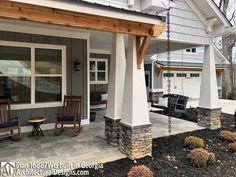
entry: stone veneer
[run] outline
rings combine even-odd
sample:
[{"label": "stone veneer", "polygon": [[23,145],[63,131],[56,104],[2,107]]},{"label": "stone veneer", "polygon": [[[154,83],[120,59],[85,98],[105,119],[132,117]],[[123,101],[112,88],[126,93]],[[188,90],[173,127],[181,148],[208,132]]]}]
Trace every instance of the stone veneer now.
[{"label": "stone veneer", "polygon": [[117,119],[115,120],[105,116],[104,119],[105,117],[105,139],[108,144],[114,147],[117,147],[119,144],[119,140],[120,126],[119,121],[120,123],[120,119]]},{"label": "stone veneer", "polygon": [[203,126],[207,128],[212,130],[216,129],[221,128],[221,117],[222,113],[221,112],[221,108],[213,109],[202,108],[198,107],[198,125]]},{"label": "stone veneer", "polygon": [[151,156],[152,154],[152,143],[151,124],[134,127],[131,127],[123,123],[120,123],[120,134],[119,145],[119,149],[122,153],[126,155],[131,159],[138,159],[147,156]]}]

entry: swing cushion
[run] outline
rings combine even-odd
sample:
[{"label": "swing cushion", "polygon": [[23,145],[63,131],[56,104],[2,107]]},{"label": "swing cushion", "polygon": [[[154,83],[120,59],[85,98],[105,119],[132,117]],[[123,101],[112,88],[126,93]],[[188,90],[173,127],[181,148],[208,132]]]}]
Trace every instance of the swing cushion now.
[{"label": "swing cushion", "polygon": [[168,98],[164,98],[160,97],[159,99],[158,106],[168,107]]},{"label": "swing cushion", "polygon": [[0,128],[4,128],[8,127],[17,126],[18,124],[18,122],[16,121],[9,121],[11,122],[2,123],[0,124]]}]

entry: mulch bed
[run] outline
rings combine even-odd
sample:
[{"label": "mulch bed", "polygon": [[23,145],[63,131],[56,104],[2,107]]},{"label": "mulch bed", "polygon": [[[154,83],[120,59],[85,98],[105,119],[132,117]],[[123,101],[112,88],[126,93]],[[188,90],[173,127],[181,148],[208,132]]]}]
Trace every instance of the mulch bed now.
[{"label": "mulch bed", "polygon": [[[99,170],[89,170],[90,174],[89,176],[100,177],[126,177],[129,170],[132,166],[139,165],[145,165],[151,169],[154,173],[156,177],[236,177],[236,154],[231,153],[227,150],[227,146],[229,143],[220,139],[219,134],[221,129],[212,131],[210,130],[202,130],[180,134],[172,136],[153,139],[153,157],[148,157],[133,161],[127,158],[104,164],[104,168]],[[204,167],[195,167],[191,166],[187,156],[188,151],[183,147],[184,138],[189,135],[197,136],[204,139],[206,143],[206,148],[210,151],[215,153],[217,161],[218,163]],[[223,126],[224,124],[224,129],[235,131],[233,119],[224,119]]]}]

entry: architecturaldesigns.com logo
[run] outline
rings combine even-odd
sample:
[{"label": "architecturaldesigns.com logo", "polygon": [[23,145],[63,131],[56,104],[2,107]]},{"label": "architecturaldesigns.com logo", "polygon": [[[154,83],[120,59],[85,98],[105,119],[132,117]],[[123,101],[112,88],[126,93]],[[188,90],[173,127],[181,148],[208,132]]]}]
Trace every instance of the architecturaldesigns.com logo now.
[{"label": "architecturaldesigns.com logo", "polygon": [[0,162],[0,176],[4,177],[13,176],[14,174],[15,169],[16,167],[16,163],[14,162]]}]

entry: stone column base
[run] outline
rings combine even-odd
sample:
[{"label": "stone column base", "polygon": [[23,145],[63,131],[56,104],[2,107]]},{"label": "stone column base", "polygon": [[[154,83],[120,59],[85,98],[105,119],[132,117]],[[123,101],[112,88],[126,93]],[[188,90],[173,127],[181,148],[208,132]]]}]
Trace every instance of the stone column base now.
[{"label": "stone column base", "polygon": [[221,108],[216,109],[212,109],[202,108],[198,107],[198,125],[203,126],[207,128],[212,130],[216,129],[221,128]]},{"label": "stone column base", "polygon": [[119,144],[119,140],[120,124],[119,126],[120,119],[117,119],[115,120],[105,116],[104,119],[105,117],[105,139],[107,143],[108,144],[114,147],[117,147]]},{"label": "stone column base", "polygon": [[151,124],[140,126],[134,127],[130,127],[130,126],[123,123],[120,123],[120,132],[119,149],[120,151],[131,159],[138,159],[147,156],[151,156],[152,154],[152,143]]}]

